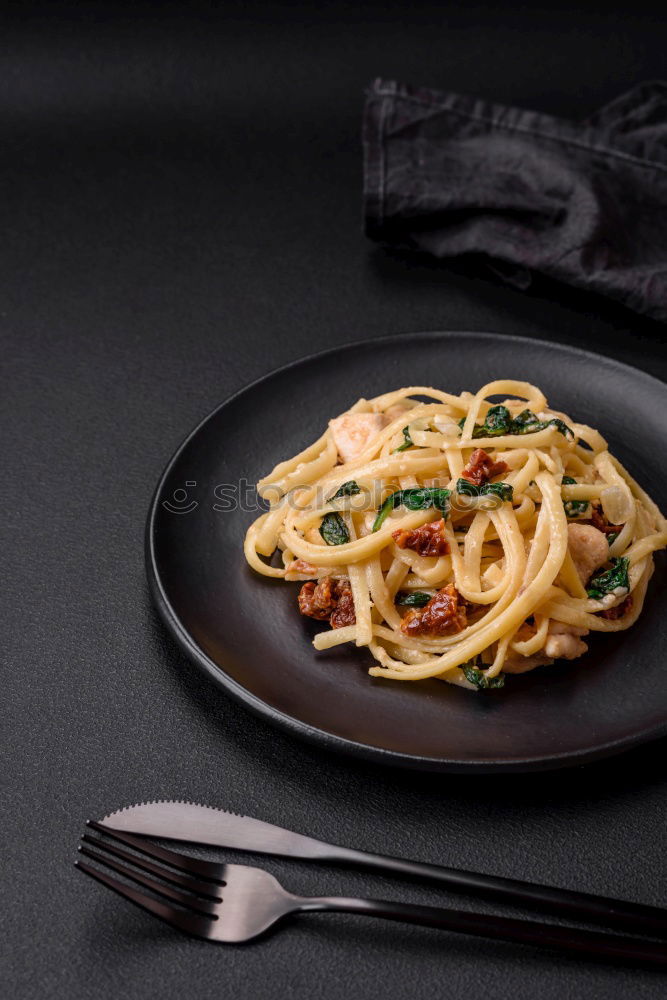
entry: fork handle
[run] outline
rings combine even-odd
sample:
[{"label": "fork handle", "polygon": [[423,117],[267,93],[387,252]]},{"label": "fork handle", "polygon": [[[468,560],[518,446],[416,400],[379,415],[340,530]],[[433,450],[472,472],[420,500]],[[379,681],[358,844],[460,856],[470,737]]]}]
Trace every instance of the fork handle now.
[{"label": "fork handle", "polygon": [[304,912],[331,911],[352,913],[398,921],[499,940],[529,944],[610,959],[622,959],[667,967],[667,950],[664,944],[602,932],[492,915],[407,903],[379,900],[337,897],[300,898],[294,909]]},{"label": "fork handle", "polygon": [[370,853],[326,844],[327,849],[318,859],[427,881],[447,887],[450,891],[474,894],[498,901],[540,910],[578,921],[588,921],[638,934],[667,939],[667,911],[659,907],[515,879]]}]

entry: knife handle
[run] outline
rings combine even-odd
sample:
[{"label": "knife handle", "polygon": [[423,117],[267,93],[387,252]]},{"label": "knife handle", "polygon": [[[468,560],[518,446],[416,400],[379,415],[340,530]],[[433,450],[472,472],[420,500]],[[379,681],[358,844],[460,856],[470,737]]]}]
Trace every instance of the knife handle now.
[{"label": "knife handle", "polygon": [[332,847],[319,859],[428,881],[447,887],[450,891],[474,894],[499,901],[548,912],[571,918],[667,939],[667,911],[658,907],[524,881],[385,856],[344,848]]}]

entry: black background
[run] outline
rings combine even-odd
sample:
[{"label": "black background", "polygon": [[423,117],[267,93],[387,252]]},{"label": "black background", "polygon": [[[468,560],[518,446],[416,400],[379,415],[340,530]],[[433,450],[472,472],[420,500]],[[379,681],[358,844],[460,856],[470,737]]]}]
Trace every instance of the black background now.
[{"label": "black background", "polygon": [[[368,244],[361,234],[360,118],[363,88],[375,75],[463,92],[576,118],[663,69],[667,32],[652,4],[455,5],[354,4],[49,6],[2,6],[0,261],[3,661],[2,855],[5,872],[0,935],[5,992],[14,997],[341,997],[656,997],[665,986],[658,973],[608,967],[533,951],[342,916],[305,917],[261,944],[220,949],[179,936],[83,878],[71,867],[83,821],[139,799],[193,797],[350,845],[665,903],[665,743],[587,768],[543,776],[480,778],[422,776],[358,764],[297,743],[246,714],[195,671],[167,639],[148,600],[143,568],[142,525],[155,481],[178,442],[217,402],[270,369],[308,352],[353,340],[421,329],[496,330],[581,344],[667,377],[662,328],[611,304],[542,281],[524,295],[456,268],[415,266]],[[444,898],[431,891],[357,874],[264,861],[291,889],[301,892],[366,892],[429,900]]]}]

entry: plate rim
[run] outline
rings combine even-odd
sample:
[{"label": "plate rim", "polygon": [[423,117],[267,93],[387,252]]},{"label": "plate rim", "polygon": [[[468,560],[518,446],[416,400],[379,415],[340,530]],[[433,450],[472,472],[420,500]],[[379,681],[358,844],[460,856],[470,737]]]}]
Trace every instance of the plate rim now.
[{"label": "plate rim", "polygon": [[170,602],[160,578],[155,551],[155,520],[164,486],[178,460],[191,441],[218,413],[237,399],[270,379],[303,364],[353,349],[395,343],[413,338],[444,339],[451,337],[470,337],[541,346],[548,349],[582,356],[617,369],[626,369],[633,378],[640,376],[666,392],[667,386],[662,380],[625,362],[575,346],[532,337],[473,330],[432,330],[407,332],[352,341],[296,358],[254,379],[227,397],[203,417],[185,437],[170,457],[152,494],[145,526],[144,544],[145,564],[150,595],[164,625],[181,650],[199,669],[238,703],[258,717],[313,745],[368,761],[420,771],[475,774],[521,773],[554,770],[587,763],[617,754],[667,735],[667,720],[631,734],[605,743],[547,755],[477,760],[425,756],[387,749],[339,736],[282,712],[252,693],[227,673],[197,645]]}]

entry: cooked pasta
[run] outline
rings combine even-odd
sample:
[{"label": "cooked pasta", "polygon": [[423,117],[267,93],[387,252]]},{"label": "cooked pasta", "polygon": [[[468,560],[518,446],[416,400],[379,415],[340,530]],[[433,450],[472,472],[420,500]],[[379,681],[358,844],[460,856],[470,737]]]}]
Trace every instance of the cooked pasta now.
[{"label": "cooked pasta", "polygon": [[507,673],[519,673],[561,659],[574,659],[588,650],[583,638],[591,631],[612,632],[629,628],[639,617],[653,566],[653,552],[667,546],[667,523],[655,504],[610,453],[600,432],[549,408],[544,394],[534,385],[516,380],[498,380],[459,396],[428,387],[407,387],[358,403],[330,422],[325,434],[298,455],[281,463],[257,485],[269,508],[248,529],[244,548],[248,563],[261,574],[303,583],[297,599],[300,611],[331,626],[313,639],[317,651],[350,642],[368,648],[374,659],[371,675],[406,682],[436,677],[470,689],[501,687]]}]

